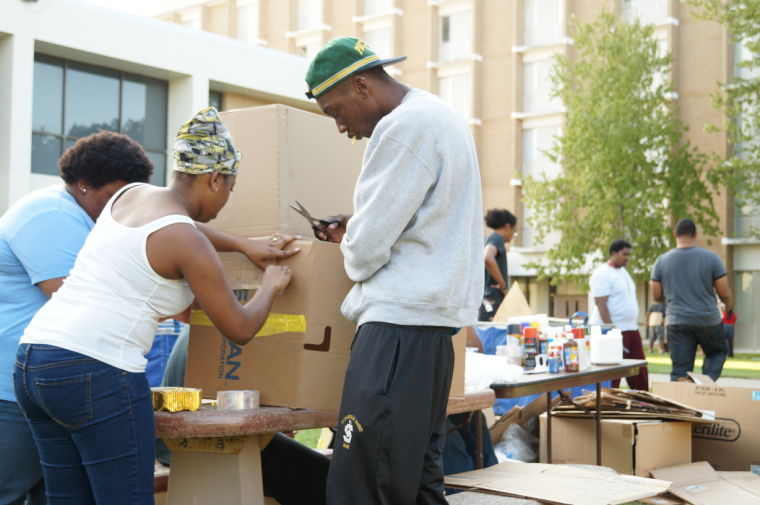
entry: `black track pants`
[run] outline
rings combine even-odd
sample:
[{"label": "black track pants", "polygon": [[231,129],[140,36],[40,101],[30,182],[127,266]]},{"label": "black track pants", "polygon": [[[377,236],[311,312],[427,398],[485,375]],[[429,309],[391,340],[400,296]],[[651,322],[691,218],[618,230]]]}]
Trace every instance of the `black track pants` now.
[{"label": "black track pants", "polygon": [[380,323],[366,323],[359,328],[354,341],[344,386],[333,457],[328,474],[327,491],[327,505],[421,505],[444,504],[442,457],[445,440],[444,424],[454,362],[451,328],[403,326]]}]

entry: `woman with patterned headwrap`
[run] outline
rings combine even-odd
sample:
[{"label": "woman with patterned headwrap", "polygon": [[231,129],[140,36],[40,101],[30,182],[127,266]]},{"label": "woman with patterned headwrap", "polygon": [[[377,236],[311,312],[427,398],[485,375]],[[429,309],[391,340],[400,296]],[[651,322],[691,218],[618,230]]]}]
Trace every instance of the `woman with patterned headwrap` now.
[{"label": "woman with patterned headwrap", "polygon": [[[211,221],[224,206],[234,186],[240,158],[215,108],[206,108],[179,129],[175,145],[175,175],[169,187],[161,188],[142,183],[128,184],[112,196],[87,239],[66,282],[33,319],[20,341],[14,373],[16,395],[29,423],[41,458],[49,504],[152,504],[155,429],[150,392],[145,375],[145,355],[151,347],[158,320],[184,311],[194,299],[224,335],[243,346],[265,322],[275,296],[287,287],[292,273],[286,266],[266,266],[262,286],[247,304],[240,305],[225,280],[217,251],[241,251],[254,258],[262,255],[251,252],[252,241],[211,230],[198,223]],[[290,237],[280,237],[278,242],[290,242]]]}]

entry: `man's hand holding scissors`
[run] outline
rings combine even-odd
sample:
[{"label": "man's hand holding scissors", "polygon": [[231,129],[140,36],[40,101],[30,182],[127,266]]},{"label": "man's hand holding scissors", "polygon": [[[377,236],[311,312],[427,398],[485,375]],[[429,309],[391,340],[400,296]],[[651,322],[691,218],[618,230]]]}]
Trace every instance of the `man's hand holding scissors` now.
[{"label": "man's hand holding scissors", "polygon": [[346,230],[347,223],[351,216],[343,214],[320,219],[312,216],[304,206],[300,202],[296,201],[296,205],[291,204],[290,208],[294,210],[309,222],[316,237],[320,240],[337,243],[341,242]]}]

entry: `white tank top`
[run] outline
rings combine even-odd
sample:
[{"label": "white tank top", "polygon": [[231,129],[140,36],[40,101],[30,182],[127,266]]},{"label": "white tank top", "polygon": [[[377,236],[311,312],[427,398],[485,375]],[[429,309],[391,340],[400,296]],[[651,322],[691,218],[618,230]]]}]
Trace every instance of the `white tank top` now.
[{"label": "white tank top", "polygon": [[188,216],[168,215],[139,227],[127,227],[114,220],[111,213],[112,203],[125,191],[139,184],[126,185],[109,200],[79,253],[73,268],[61,287],[35,316],[25,331],[20,343],[50,344],[86,355],[129,372],[144,372],[146,364],[145,355],[151,348],[159,319],[180,313],[192,303],[193,295],[185,280],[170,280],[158,275],[149,264],[146,251],[147,238],[152,233],[171,224],[182,223],[195,224]]}]

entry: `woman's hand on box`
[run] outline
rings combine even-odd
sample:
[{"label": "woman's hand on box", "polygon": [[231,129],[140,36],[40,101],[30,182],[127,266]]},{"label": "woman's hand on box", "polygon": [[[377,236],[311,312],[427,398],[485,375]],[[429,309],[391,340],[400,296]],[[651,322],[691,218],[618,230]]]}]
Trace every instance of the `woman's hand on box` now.
[{"label": "woman's hand on box", "polygon": [[291,257],[299,252],[301,248],[295,247],[287,248],[295,240],[303,238],[298,235],[291,235],[277,234],[266,240],[262,240],[248,239],[243,253],[255,264],[261,269],[265,269],[270,265],[274,264],[276,260]]},{"label": "woman's hand on box", "polygon": [[282,294],[292,278],[292,272],[290,268],[286,266],[274,265],[270,265],[265,269],[263,283],[264,286],[271,286],[278,294]]}]

